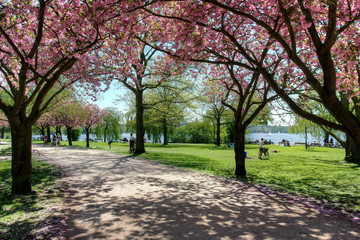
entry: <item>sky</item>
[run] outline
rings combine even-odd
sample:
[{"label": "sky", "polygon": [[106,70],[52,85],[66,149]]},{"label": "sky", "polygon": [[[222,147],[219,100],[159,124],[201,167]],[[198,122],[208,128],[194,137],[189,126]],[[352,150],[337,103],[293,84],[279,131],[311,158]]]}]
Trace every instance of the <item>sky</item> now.
[{"label": "sky", "polygon": [[97,100],[98,101],[93,102],[98,105],[101,109],[110,107],[115,108],[124,113],[127,109],[127,107],[125,103],[120,101],[114,101],[120,98],[116,95],[123,95],[126,93],[126,89],[124,87],[120,87],[117,85],[113,83],[111,83],[109,90],[104,93],[101,93]]}]

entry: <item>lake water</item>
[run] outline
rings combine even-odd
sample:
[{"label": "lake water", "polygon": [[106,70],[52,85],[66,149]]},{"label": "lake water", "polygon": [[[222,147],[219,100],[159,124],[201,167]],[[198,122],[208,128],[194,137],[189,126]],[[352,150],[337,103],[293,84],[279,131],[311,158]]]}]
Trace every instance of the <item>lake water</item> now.
[{"label": "lake water", "polygon": [[[289,141],[292,146],[296,143],[294,142],[300,142],[305,143],[305,135],[294,134],[286,133],[251,133],[246,135],[246,139],[252,141],[259,140],[262,138],[277,144],[283,140],[284,139]],[[307,136],[307,142],[310,143],[314,142],[314,141],[318,142],[317,138],[313,138],[309,133]]]}]

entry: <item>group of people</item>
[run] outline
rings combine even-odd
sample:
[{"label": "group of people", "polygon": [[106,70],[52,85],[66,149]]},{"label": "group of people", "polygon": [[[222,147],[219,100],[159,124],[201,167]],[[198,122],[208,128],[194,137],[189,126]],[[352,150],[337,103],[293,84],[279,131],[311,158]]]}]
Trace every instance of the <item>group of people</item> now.
[{"label": "group of people", "polygon": [[[52,146],[56,146],[56,147],[60,146],[61,139],[61,135],[59,133],[57,134],[53,134],[51,141]],[[43,135],[42,137],[41,135],[41,139],[43,140],[44,145],[47,145],[48,141],[48,137],[47,135]]]},{"label": "group of people", "polygon": [[56,134],[53,134],[52,143],[52,145],[57,147],[60,146],[61,136],[59,133],[58,134],[54,135]]},{"label": "group of people", "polygon": [[334,144],[334,142],[332,138],[331,137],[329,141],[326,137],[324,140],[324,146],[327,146],[332,147]]}]

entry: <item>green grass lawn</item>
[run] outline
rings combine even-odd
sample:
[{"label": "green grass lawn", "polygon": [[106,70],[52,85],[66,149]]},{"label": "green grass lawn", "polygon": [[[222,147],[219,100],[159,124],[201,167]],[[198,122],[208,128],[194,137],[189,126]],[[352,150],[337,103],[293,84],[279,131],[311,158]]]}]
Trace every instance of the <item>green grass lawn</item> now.
[{"label": "green grass lawn", "polygon": [[64,184],[61,180],[61,172],[54,167],[48,165],[43,162],[35,160],[33,162],[33,173],[32,177],[33,193],[23,196],[11,195],[11,160],[1,159],[11,154],[11,149],[1,146],[0,151],[0,235],[0,239],[57,239],[52,237],[61,236],[64,229],[62,206],[62,195]]},{"label": "green grass lawn", "polygon": [[[309,150],[306,149],[302,146],[284,147],[276,145],[269,146],[270,156],[270,160],[261,160],[257,158],[258,152],[258,145],[247,145],[246,150],[253,159],[246,159],[247,180],[253,183],[260,184],[264,184],[272,189],[282,191],[293,194],[298,194],[310,198],[315,198],[323,203],[328,203],[332,205],[352,211],[360,211],[360,164],[348,163],[344,161],[344,150],[319,147]],[[213,174],[218,176],[234,178],[235,163],[234,156],[234,150],[207,144],[171,144],[167,146],[163,146],[159,144],[152,144],[146,143],[146,149],[147,153],[140,155],[140,157],[157,161],[162,163],[180,167],[188,168]],[[111,151],[106,143],[90,143],[90,147],[96,149],[100,149],[124,154],[128,154],[129,144],[113,143]],[[74,146],[85,147],[85,142],[74,142]],[[271,153],[275,148],[280,153]]]}]

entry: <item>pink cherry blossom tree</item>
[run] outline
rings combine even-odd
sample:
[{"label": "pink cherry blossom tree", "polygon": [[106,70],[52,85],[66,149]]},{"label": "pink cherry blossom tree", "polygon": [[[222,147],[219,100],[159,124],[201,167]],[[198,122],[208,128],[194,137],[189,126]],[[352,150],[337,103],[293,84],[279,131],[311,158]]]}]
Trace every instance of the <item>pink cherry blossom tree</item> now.
[{"label": "pink cherry blossom tree", "polygon": [[65,127],[67,131],[67,135],[69,146],[72,146],[72,138],[71,133],[74,128],[82,126],[83,122],[84,106],[82,102],[80,101],[72,101],[55,108],[57,109],[53,112],[52,119],[56,126],[63,126]]},{"label": "pink cherry blossom tree", "polygon": [[[0,2],[0,88],[10,101],[0,100],[0,108],[8,118],[11,129],[12,141],[12,193],[23,194],[31,192],[31,128],[58,94],[78,81],[84,86],[88,83],[99,85],[91,72],[95,69],[97,62],[94,58],[96,51],[103,47],[104,41],[109,35],[109,31],[129,32],[127,28],[132,16],[128,11],[135,6],[131,1],[123,0],[85,1],[81,0],[65,1],[39,0],[33,1],[12,0]],[[92,63],[94,67],[88,67]]]},{"label": "pink cherry blossom tree", "polygon": [[[103,64],[104,71],[108,71],[108,76],[119,81],[124,86],[132,92],[136,102],[136,148],[135,153],[140,154],[145,152],[145,147],[143,137],[145,133],[144,124],[144,111],[147,107],[147,104],[144,100],[144,92],[149,89],[153,89],[159,87],[169,76],[177,74],[182,69],[174,68],[177,64],[173,59],[147,44],[144,39],[148,39],[150,33],[147,33],[147,29],[150,30],[149,25],[141,24],[143,28],[139,34],[134,34],[131,39],[127,39],[127,45],[119,49],[117,40],[118,36],[116,35],[112,37],[112,40],[107,43],[113,47],[108,48],[108,52],[103,52],[106,60]],[[155,42],[153,45],[157,47],[163,43]]]},{"label": "pink cherry blossom tree", "polygon": [[247,127],[260,115],[266,113],[265,108],[268,103],[278,98],[278,96],[272,92],[269,85],[262,79],[260,74],[252,71],[249,71],[244,68],[240,68],[230,65],[213,65],[211,68],[211,72],[216,73],[216,75],[208,75],[215,78],[211,80],[210,87],[212,91],[210,95],[214,100],[216,99],[233,112],[234,116],[234,132],[235,170],[235,174],[237,177],[246,176],[245,159],[246,159],[245,148],[245,132]]}]

